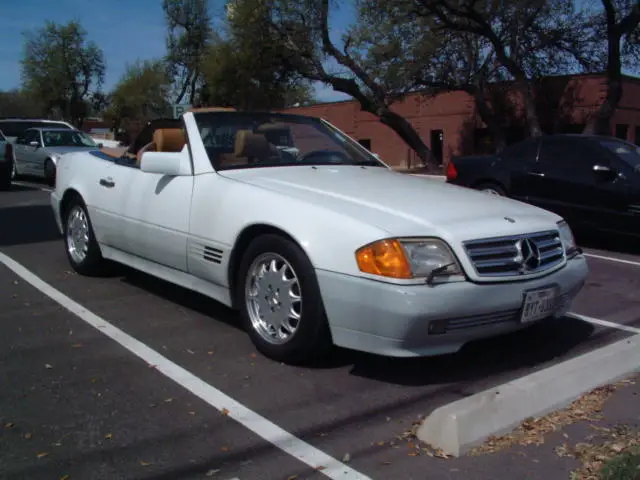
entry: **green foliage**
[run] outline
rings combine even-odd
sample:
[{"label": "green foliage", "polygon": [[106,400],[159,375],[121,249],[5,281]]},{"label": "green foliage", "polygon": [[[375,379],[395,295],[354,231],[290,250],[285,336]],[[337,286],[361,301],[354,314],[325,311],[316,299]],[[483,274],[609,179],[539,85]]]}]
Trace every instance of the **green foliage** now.
[{"label": "green foliage", "polygon": [[214,37],[211,18],[206,0],[163,0],[162,5],[168,30],[166,41],[167,49],[166,61],[169,67],[169,72],[174,82],[175,103],[181,103],[185,95],[189,92],[189,103],[193,103],[202,79],[202,63],[205,55]]},{"label": "green foliage", "polygon": [[146,60],[137,62],[127,67],[126,71],[115,87],[111,95],[110,105],[105,115],[116,127],[120,127],[123,122],[136,121],[145,122],[153,118],[166,115],[170,106],[168,100],[171,87],[171,79],[167,71],[167,67],[162,60]]},{"label": "green foliage", "polygon": [[22,90],[15,89],[13,90],[0,92],[0,116],[9,117],[23,116],[32,117],[41,116],[46,113],[39,107],[38,102],[34,101],[34,98],[26,92]]},{"label": "green foliage", "polygon": [[631,451],[625,452],[617,456],[606,462],[599,473],[599,480],[636,480],[640,479],[640,450],[636,449],[635,451]]},{"label": "green foliage", "polygon": [[70,21],[69,23],[59,25],[53,22],[47,22],[44,27],[24,34],[26,39],[22,64],[22,77],[25,89],[35,98],[39,99],[44,110],[50,112],[58,111],[65,118],[80,126],[90,109],[88,102],[91,92],[99,90],[103,80],[106,67],[102,52],[96,44],[87,40],[87,34],[78,21]]},{"label": "green foliage", "polygon": [[273,5],[270,1],[258,0],[238,0],[230,3],[227,12],[228,37],[224,40],[220,40],[209,48],[203,66],[205,82],[202,93],[203,102],[210,105],[229,106],[241,109],[279,109],[298,103],[304,104],[311,101],[311,86],[296,70],[293,57],[283,42],[270,28],[274,13]]}]

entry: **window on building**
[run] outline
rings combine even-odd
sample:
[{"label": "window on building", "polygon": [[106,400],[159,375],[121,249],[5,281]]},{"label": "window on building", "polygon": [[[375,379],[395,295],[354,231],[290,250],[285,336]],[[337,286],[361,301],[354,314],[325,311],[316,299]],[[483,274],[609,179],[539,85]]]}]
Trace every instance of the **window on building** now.
[{"label": "window on building", "polygon": [[360,139],[359,138],[358,143],[369,150],[371,150],[371,139]]},{"label": "window on building", "polygon": [[629,129],[629,125],[625,124],[616,124],[615,135],[617,138],[625,140],[627,139],[628,129]]}]

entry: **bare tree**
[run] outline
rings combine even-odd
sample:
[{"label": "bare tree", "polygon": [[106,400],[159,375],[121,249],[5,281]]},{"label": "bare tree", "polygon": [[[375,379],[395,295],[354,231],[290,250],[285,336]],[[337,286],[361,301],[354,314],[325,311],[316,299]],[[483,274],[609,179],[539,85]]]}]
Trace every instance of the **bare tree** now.
[{"label": "bare tree", "polygon": [[603,47],[600,51],[603,65],[607,75],[607,93],[606,97],[593,118],[586,126],[585,133],[593,133],[607,135],[611,134],[610,122],[623,95],[622,74],[622,68],[625,60],[636,64],[640,57],[640,0],[601,0],[603,11],[595,12],[591,18],[592,36],[594,43],[599,44]]},{"label": "bare tree", "polygon": [[175,103],[181,103],[188,91],[189,95],[189,102],[193,104],[202,76],[202,62],[210,42],[213,37],[212,21],[206,0],[163,0],[162,6],[167,24],[168,31],[167,38],[167,61],[170,71],[176,82],[176,92]]}]

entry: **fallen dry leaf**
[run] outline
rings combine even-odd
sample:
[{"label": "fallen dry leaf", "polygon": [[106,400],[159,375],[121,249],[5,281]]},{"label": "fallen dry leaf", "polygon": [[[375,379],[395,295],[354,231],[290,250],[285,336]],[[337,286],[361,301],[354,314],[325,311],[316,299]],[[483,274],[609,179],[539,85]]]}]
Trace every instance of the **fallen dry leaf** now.
[{"label": "fallen dry leaf", "polygon": [[225,446],[222,446],[220,450],[224,452],[228,452],[229,451],[229,447]]},{"label": "fallen dry leaf", "polygon": [[36,457],[38,458],[42,458],[47,456],[50,454],[47,452],[39,452],[41,453],[37,453]]},{"label": "fallen dry leaf", "polygon": [[326,468],[325,466],[324,466],[318,466],[314,469],[320,471],[327,469]]},{"label": "fallen dry leaf", "polygon": [[106,434],[104,438],[108,440],[111,440],[112,438],[112,433],[107,433],[109,434]]},{"label": "fallen dry leaf", "polygon": [[529,418],[522,422],[520,426],[508,434],[497,437],[489,437],[485,443],[477,447],[470,452],[471,455],[478,455],[500,451],[516,445],[526,446],[531,445],[540,445],[544,443],[546,434],[556,431],[567,425],[573,424],[582,421],[594,421],[599,420],[605,403],[618,388],[629,383],[617,382],[616,384],[606,385],[595,389],[579,398],[563,409],[555,411],[541,418]]},{"label": "fallen dry leaf", "polygon": [[14,423],[10,422],[9,422],[5,424],[4,427],[5,428],[9,429],[14,427]]},{"label": "fallen dry leaf", "polygon": [[71,477],[68,475],[64,475],[59,479],[62,480],[67,480]]},{"label": "fallen dry leaf", "polygon": [[52,365],[48,364],[45,364],[45,368],[47,369],[51,369],[53,368]]},{"label": "fallen dry leaf", "polygon": [[139,462],[141,466],[146,467],[151,465],[151,463],[144,461],[140,460],[142,461]]},{"label": "fallen dry leaf", "polygon": [[28,440],[32,438],[32,434],[30,433],[25,433],[23,437]]},{"label": "fallen dry leaf", "polygon": [[349,453],[347,453],[343,456],[342,460],[344,463],[348,463],[351,459],[351,457]]},{"label": "fallen dry leaf", "polygon": [[207,471],[205,475],[208,476],[212,476],[221,471],[220,469],[211,469]]},{"label": "fallen dry leaf", "polygon": [[222,414],[225,415],[229,415],[230,411],[226,408],[223,408],[221,411]]},{"label": "fallen dry leaf", "polygon": [[83,346],[83,344],[81,343],[77,343],[70,346],[73,348],[82,348]]}]

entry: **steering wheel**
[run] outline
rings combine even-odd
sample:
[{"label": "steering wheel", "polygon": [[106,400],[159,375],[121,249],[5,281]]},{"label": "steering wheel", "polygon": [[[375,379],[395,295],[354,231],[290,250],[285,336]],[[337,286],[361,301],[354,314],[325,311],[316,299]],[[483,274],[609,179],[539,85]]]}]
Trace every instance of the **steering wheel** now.
[{"label": "steering wheel", "polygon": [[340,161],[310,162],[309,163],[341,164],[352,164],[353,162],[345,153],[340,151],[334,150],[324,149],[326,150],[315,150],[302,155],[299,159],[299,162],[302,163],[308,162],[310,158],[317,157],[339,157]]}]

